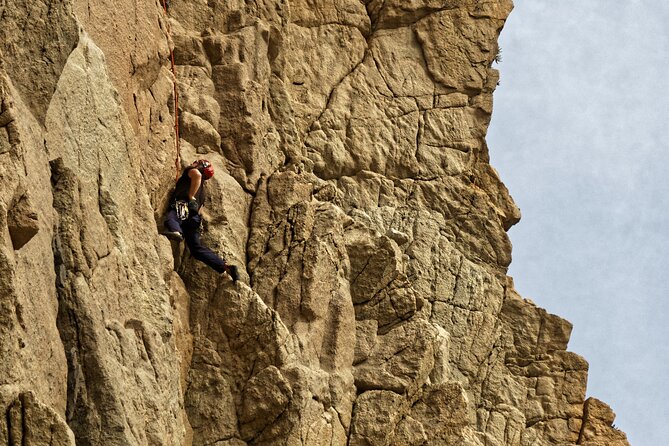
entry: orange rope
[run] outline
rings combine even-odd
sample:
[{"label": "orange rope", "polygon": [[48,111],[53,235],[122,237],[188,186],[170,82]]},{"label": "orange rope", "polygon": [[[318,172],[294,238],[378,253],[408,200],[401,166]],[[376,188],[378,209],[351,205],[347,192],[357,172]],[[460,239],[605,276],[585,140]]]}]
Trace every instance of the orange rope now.
[{"label": "orange rope", "polygon": [[[175,168],[176,172],[175,181],[178,181],[180,170],[180,147],[178,103],[178,97],[177,80],[175,68],[174,54],[172,49],[170,46],[171,68],[173,74],[174,96],[175,129],[175,145],[176,149]],[[167,27],[168,37],[168,48],[169,46],[169,39],[171,39],[171,29],[167,12],[166,0],[162,0]]]}]

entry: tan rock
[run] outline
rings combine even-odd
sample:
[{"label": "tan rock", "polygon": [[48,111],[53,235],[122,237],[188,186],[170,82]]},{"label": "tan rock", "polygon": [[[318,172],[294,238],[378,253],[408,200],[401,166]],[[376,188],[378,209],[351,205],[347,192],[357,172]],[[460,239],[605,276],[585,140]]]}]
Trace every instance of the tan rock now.
[{"label": "tan rock", "polygon": [[[145,109],[152,108],[153,97],[144,95],[151,88],[164,69],[164,63],[169,59],[169,47],[166,24],[162,8],[155,2],[127,0],[120,0],[114,3],[113,7],[103,2],[91,2],[80,0],[71,0],[71,4],[80,26],[105,56],[105,67],[131,126],[139,134],[145,133],[140,128],[139,117]],[[73,44],[68,50],[75,49]],[[129,17],[138,17],[130,21]]]},{"label": "tan rock", "polygon": [[184,111],[180,115],[180,136],[194,146],[199,148],[205,146],[205,153],[219,150],[221,142],[221,137],[212,124],[196,115]]},{"label": "tan rock", "polygon": [[7,215],[7,223],[14,250],[19,250],[35,236],[40,228],[38,217],[36,210],[29,195],[25,194],[14,200],[14,203],[10,203]]},{"label": "tan rock", "polygon": [[[276,100],[274,106],[278,111],[290,106],[290,111],[283,114],[295,120],[295,128],[299,139],[293,142],[298,145],[326,107],[338,85],[346,78],[363,59],[368,44],[359,29],[328,21],[325,25],[314,27],[305,27],[289,24],[286,30],[274,64],[281,67],[281,81],[286,91],[285,100]],[[323,65],[331,68],[323,71]],[[363,6],[358,3],[358,9]],[[353,6],[357,2],[350,2]]]},{"label": "tan rock", "polygon": [[174,27],[171,34],[174,44],[174,61],[176,65],[187,66],[193,66],[206,67],[210,73],[211,65],[204,48],[201,36],[186,34],[182,28],[178,26],[178,22],[174,22],[177,26]]},{"label": "tan rock", "polygon": [[472,426],[472,421],[469,417],[467,396],[461,385],[454,382],[426,388],[425,392],[411,410],[411,416],[424,426],[428,426],[429,440],[435,444],[461,444],[471,446],[484,444],[477,437]]},{"label": "tan rock", "polygon": [[389,238],[384,236],[374,240],[373,235],[364,234],[367,236],[360,237],[350,236],[363,240],[352,240],[349,244],[347,249],[351,265],[351,274],[353,279],[351,285],[351,295],[354,304],[360,304],[367,303],[386,287],[401,274],[403,263],[400,250],[396,243]]},{"label": "tan rock", "polygon": [[[43,124],[49,104],[64,66],[70,53],[77,44],[78,34],[77,23],[73,13],[72,2],[62,2],[56,5],[26,0],[14,2],[8,7],[3,8],[3,25],[0,31],[0,51],[3,67],[37,120]],[[48,59],[49,63],[26,63],[28,62]]]},{"label": "tan rock", "polygon": [[[512,6],[510,0],[346,0],[172,1],[167,15],[157,2],[68,1],[48,6],[21,1],[3,4],[0,37],[0,377],[0,443],[42,444],[205,445],[505,445],[627,444],[607,405],[585,397],[588,363],[566,350],[572,325],[518,296],[505,272],[512,257],[507,231],[521,215],[490,163],[486,138],[499,72],[490,66],[498,52],[497,37]],[[177,172],[196,158],[210,159],[217,174],[206,183],[209,198],[203,210],[202,242],[241,271],[237,284],[192,258],[187,248],[158,235]],[[174,49],[176,80],[172,73],[170,48]],[[177,155],[175,116],[181,136]]]},{"label": "tan rock", "polygon": [[[151,220],[152,211],[138,171],[123,162],[136,150],[130,136],[130,127],[104,68],[102,53],[87,36],[82,36],[79,47],[69,58],[47,116],[47,141],[53,156],[62,155],[51,164],[55,210],[59,213],[58,231],[55,239],[57,279],[60,303],[59,324],[68,360],[69,382],[67,417],[81,441],[118,441],[130,444],[179,444],[184,435],[178,368],[169,367],[170,359],[175,357],[174,341],[171,337],[171,311],[162,269],[154,244],[158,236],[138,223]],[[91,406],[108,408],[101,412],[90,410]]]},{"label": "tan rock", "polygon": [[391,444],[393,431],[400,420],[406,404],[405,399],[400,395],[394,392],[385,390],[375,390],[362,393],[357,399],[354,412],[349,444],[353,446],[383,446]]},{"label": "tan rock", "polygon": [[429,438],[424,426],[421,423],[410,416],[406,416],[398,425],[395,431],[395,436],[392,444],[401,445],[412,445],[419,446],[429,444]]},{"label": "tan rock", "polygon": [[255,433],[264,429],[275,422],[277,417],[283,413],[292,398],[292,390],[290,384],[276,367],[272,366],[266,368],[249,380],[244,390],[243,399],[240,415],[241,433],[243,438],[249,439],[253,438]]},{"label": "tan rock", "polygon": [[369,357],[377,342],[378,322],[374,319],[368,319],[366,320],[356,321],[356,339],[355,354],[353,364],[355,365],[364,361]]},{"label": "tan rock", "polygon": [[6,73],[0,68],[0,93],[5,115],[9,112],[11,119],[0,131],[5,131],[7,152],[0,154],[0,307],[0,354],[3,359],[0,363],[0,380],[3,384],[16,386],[13,396],[22,392],[33,392],[36,398],[64,419],[67,389],[67,368],[63,346],[56,325],[58,305],[54,284],[56,280],[52,243],[54,216],[51,206],[52,201],[50,179],[42,129]]},{"label": "tan rock", "polygon": [[615,419],[615,414],[608,405],[594,398],[588,398],[585,403],[584,414],[584,422],[578,442],[579,445],[594,446],[604,445],[619,446],[629,446],[626,436],[623,432],[616,428],[613,423]]},{"label": "tan rock", "polygon": [[36,445],[70,446],[76,445],[74,435],[63,419],[52,409],[46,406],[37,400],[33,392],[28,391],[14,396],[13,401],[5,399],[11,395],[11,389],[0,387],[0,399],[3,416],[0,422],[0,439],[4,444],[13,445],[25,444]]},{"label": "tan rock", "polygon": [[[439,82],[442,87],[459,90],[481,91],[487,83],[488,70],[497,52],[496,35],[503,22],[504,13],[500,19],[484,14],[474,18],[468,10],[463,8],[443,11],[432,14],[413,25],[424,52],[428,69],[434,78]],[[497,2],[489,2],[494,8]],[[510,2],[503,2],[510,6]],[[472,7],[479,9],[478,5]]]},{"label": "tan rock", "polygon": [[310,28],[334,23],[346,26],[358,27],[363,34],[368,34],[370,30],[370,20],[363,3],[351,0],[337,0],[333,1],[319,0],[296,0],[290,2],[291,10],[291,22],[295,23],[300,26]]},{"label": "tan rock", "polygon": [[437,12],[442,9],[455,7],[448,4],[457,2],[450,2],[442,0],[418,0],[402,1],[398,0],[386,1],[371,0],[367,6],[368,10],[371,14],[373,24],[375,28],[395,28],[408,25],[431,13]]},{"label": "tan rock", "polygon": [[357,391],[380,390],[389,390],[399,394],[414,395],[426,381],[434,366],[434,358],[436,354],[437,334],[435,329],[428,323],[419,319],[410,321],[393,329],[386,334],[378,337],[375,346],[366,360],[356,365],[354,373]]}]

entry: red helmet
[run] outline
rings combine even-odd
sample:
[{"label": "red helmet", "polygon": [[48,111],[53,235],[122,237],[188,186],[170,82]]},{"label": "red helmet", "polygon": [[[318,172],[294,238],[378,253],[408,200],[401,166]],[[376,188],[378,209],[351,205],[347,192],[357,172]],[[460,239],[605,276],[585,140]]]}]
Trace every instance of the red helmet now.
[{"label": "red helmet", "polygon": [[201,160],[197,160],[198,168],[201,172],[205,179],[209,179],[214,176],[214,169],[210,162],[209,161],[204,159],[199,159]]}]

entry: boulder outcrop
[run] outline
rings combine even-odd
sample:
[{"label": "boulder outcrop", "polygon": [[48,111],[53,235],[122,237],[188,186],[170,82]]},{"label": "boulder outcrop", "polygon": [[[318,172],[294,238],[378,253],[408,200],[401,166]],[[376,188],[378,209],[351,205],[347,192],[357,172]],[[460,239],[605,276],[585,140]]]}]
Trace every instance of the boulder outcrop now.
[{"label": "boulder outcrop", "polygon": [[[555,445],[628,445],[625,435],[614,427],[612,409],[596,399],[585,399],[588,363],[566,349],[572,325],[519,296],[506,272],[512,255],[507,231],[521,215],[490,163],[485,139],[499,73],[492,66],[498,52],[497,38],[512,7],[511,0],[296,0],[220,1],[172,0],[168,10],[154,0],[0,1],[0,414],[0,445],[314,445],[389,446],[417,445],[520,446]],[[209,182],[202,241],[241,269],[236,284],[193,259],[186,249],[160,235],[175,171],[175,118],[177,110],[181,167],[200,157],[210,159],[217,173]]]}]

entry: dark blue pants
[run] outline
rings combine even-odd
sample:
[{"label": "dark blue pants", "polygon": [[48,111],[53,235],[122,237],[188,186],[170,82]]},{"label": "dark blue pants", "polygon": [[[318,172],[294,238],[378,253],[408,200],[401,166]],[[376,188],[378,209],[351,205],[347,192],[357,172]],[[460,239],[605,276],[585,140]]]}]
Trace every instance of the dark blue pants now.
[{"label": "dark blue pants", "polygon": [[201,219],[200,215],[193,216],[183,221],[179,221],[175,209],[170,209],[166,217],[164,224],[168,231],[182,233],[191,254],[195,259],[201,261],[220,273],[224,272],[225,265],[225,261],[208,248],[202,245],[199,230],[201,223]]}]

